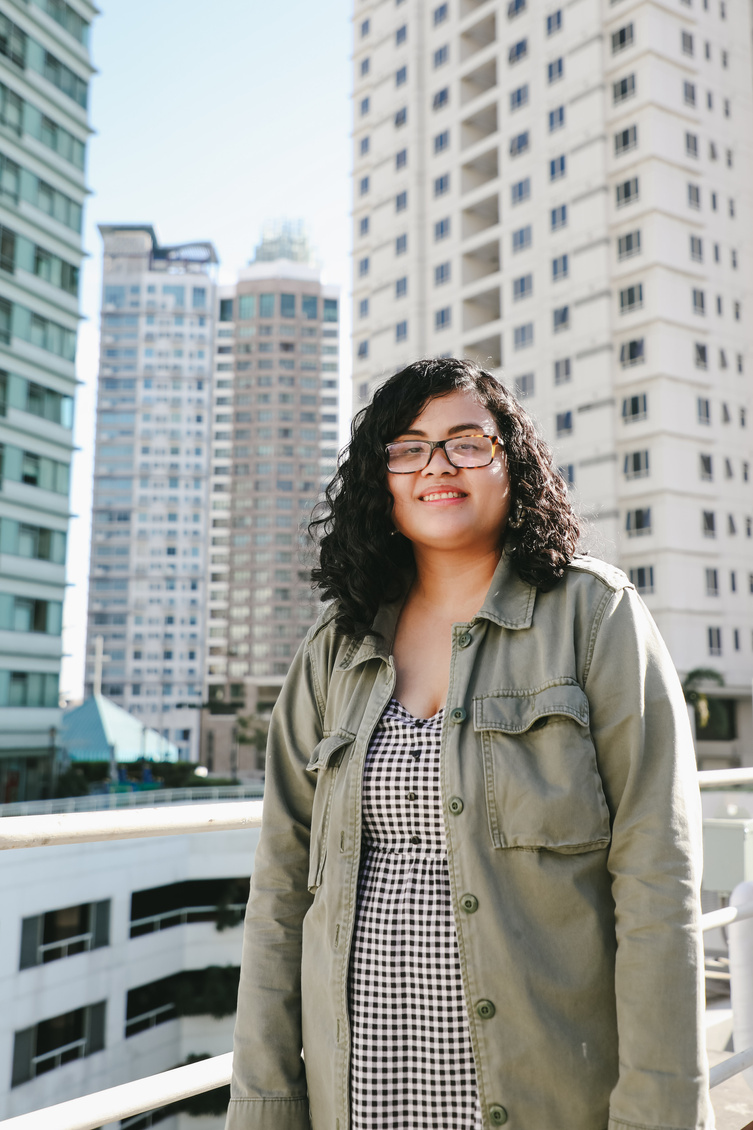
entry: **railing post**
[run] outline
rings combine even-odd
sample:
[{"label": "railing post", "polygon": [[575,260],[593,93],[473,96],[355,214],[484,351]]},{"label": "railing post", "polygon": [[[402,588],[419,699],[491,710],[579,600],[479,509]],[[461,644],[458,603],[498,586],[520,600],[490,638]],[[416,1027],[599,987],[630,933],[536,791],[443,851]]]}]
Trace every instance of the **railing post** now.
[{"label": "railing post", "polygon": [[[746,918],[735,921],[728,928],[731,1003],[733,1012],[733,1044],[736,1052],[753,1047],[753,918]],[[753,901],[753,881],[745,881],[735,886],[730,899],[730,906],[740,907]],[[753,1088],[753,1068],[749,1068],[743,1073],[749,1087]]]}]

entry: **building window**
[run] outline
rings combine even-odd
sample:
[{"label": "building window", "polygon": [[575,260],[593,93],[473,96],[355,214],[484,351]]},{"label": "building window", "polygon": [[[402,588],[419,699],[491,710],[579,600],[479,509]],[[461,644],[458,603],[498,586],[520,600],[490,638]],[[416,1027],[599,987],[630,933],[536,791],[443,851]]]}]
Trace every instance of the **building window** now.
[{"label": "building window", "polygon": [[362,38],[369,34],[370,30],[370,19],[366,19],[361,22],[360,29],[360,34]]},{"label": "building window", "polygon": [[448,217],[436,222],[434,226],[434,235],[435,241],[440,241],[450,236],[450,218]]},{"label": "building window", "polygon": [[568,382],[571,378],[571,358],[563,358],[554,361],[554,381],[555,385],[560,385]]},{"label": "building window", "polygon": [[109,945],[110,935],[110,899],[101,902],[89,903],[52,911],[23,919],[22,924],[19,969],[25,969]]},{"label": "building window", "polygon": [[627,99],[635,94],[636,89],[635,78],[635,74],[631,74],[613,83],[613,103],[617,104]]},{"label": "building window", "polygon": [[405,125],[407,121],[407,107],[402,107],[396,111],[394,121],[395,129]]},{"label": "building window", "polygon": [[513,254],[531,247],[532,239],[532,230],[531,225],[526,225],[512,233],[512,246]]},{"label": "building window", "polygon": [[641,234],[640,230],[636,230],[619,237],[618,238],[618,259],[622,260],[631,257],[640,253],[641,249]]},{"label": "building window", "polygon": [[651,511],[650,507],[643,507],[627,511],[625,527],[628,537],[648,536],[651,532]]},{"label": "building window", "polygon": [[564,61],[561,56],[557,59],[552,61],[547,64],[547,79],[550,84],[562,78],[564,73]]},{"label": "building window", "polygon": [[397,279],[395,285],[395,297],[399,298],[407,295],[408,283],[407,277],[402,277]]},{"label": "building window", "polygon": [[436,311],[434,320],[435,324],[435,330],[440,330],[448,328],[451,323],[451,307],[446,307]]},{"label": "building window", "polygon": [[563,105],[549,112],[549,132],[553,132],[560,128],[564,127],[565,121],[565,110]]},{"label": "building window", "polygon": [[449,130],[445,130],[434,136],[434,153],[436,154],[448,149],[450,142],[450,134]]},{"label": "building window", "polygon": [[649,475],[649,451],[643,450],[626,454],[624,460],[624,472],[625,478],[629,480],[646,477]]},{"label": "building window", "polygon": [[432,107],[435,111],[446,107],[449,103],[449,87],[445,87],[434,94],[432,103]]},{"label": "building window", "polygon": [[514,336],[514,349],[517,350],[529,347],[533,344],[533,323],[527,323],[522,325],[515,327],[513,332]]},{"label": "building window", "polygon": [[33,1026],[15,1033],[11,1087],[15,1087],[69,1062],[86,1057],[102,1050],[105,1045],[105,1024],[106,1002],[102,1001],[40,1022]]},{"label": "building window", "polygon": [[510,155],[514,157],[523,153],[529,149],[529,132],[525,131],[513,137],[510,141]]},{"label": "building window", "polygon": [[730,590],[733,594],[737,591],[736,580],[736,571],[730,571]]},{"label": "building window", "polygon": [[368,176],[365,176],[360,179],[359,186],[359,191],[360,195],[364,195],[369,192],[370,182]]},{"label": "building window", "polygon": [[510,110],[511,112],[523,106],[528,104],[529,98],[529,88],[527,83],[513,90],[510,94]]},{"label": "building window", "polygon": [[683,54],[690,56],[693,56],[694,52],[694,46],[693,35],[684,30],[681,33],[681,45]]},{"label": "building window", "polygon": [[529,199],[531,194],[530,178],[527,177],[522,180],[511,185],[511,202],[513,206]]},{"label": "building window", "polygon": [[698,139],[697,135],[686,131],[685,138],[686,155],[696,158],[698,157]]},{"label": "building window", "polygon": [[636,394],[623,399],[621,412],[624,423],[630,423],[647,419],[647,394]]},{"label": "building window", "polygon": [[714,568],[706,568],[705,572],[706,584],[706,595],[709,596],[716,597],[719,595],[718,570]]},{"label": "building window", "polygon": [[695,184],[689,183],[687,187],[688,195],[688,202],[689,206],[696,209],[700,209],[700,187]]},{"label": "building window", "polygon": [[395,85],[399,87],[407,82],[407,67],[404,65],[397,69],[395,76]]},{"label": "building window", "polygon": [[547,36],[555,33],[561,29],[562,25],[562,9],[558,9],[546,17],[546,26]]},{"label": "building window", "polygon": [[362,59],[360,65],[360,73],[362,77],[368,75],[370,68],[370,61],[369,57],[365,57],[367,58]]},{"label": "building window", "polygon": [[697,397],[697,416],[699,424],[710,425],[711,421],[710,400],[702,397]]},{"label": "building window", "polygon": [[553,281],[557,281],[567,277],[569,272],[569,263],[567,253],[556,257],[552,261],[552,277]]},{"label": "building window", "polygon": [[694,288],[692,293],[693,303],[693,309],[696,314],[705,314],[705,294],[703,290]]},{"label": "building window", "polygon": [[569,329],[569,306],[566,305],[559,308],[554,309],[553,314],[553,332],[556,333]]},{"label": "building window", "polygon": [[705,481],[713,481],[713,460],[710,454],[699,453],[700,480]]},{"label": "building window", "polygon": [[360,300],[359,305],[359,317],[362,318],[368,317],[369,313],[369,298],[365,298]]},{"label": "building window", "polygon": [[573,426],[572,411],[567,411],[556,414],[556,433],[558,437],[571,434],[573,430]]},{"label": "building window", "polygon": [[654,573],[653,566],[640,566],[629,569],[629,579],[641,596],[654,593]]},{"label": "building window", "polygon": [[527,398],[534,394],[534,373],[527,373],[515,378],[515,395],[519,400]]},{"label": "building window", "polygon": [[703,249],[701,236],[690,235],[690,256],[692,260],[699,262],[703,262]]},{"label": "building window", "polygon": [[708,511],[702,511],[702,526],[703,536],[709,538],[716,538],[715,517],[715,513]]},{"label": "building window", "polygon": [[696,342],[694,346],[695,366],[701,369],[707,369],[707,345],[704,343],[700,343]]},{"label": "building window", "polygon": [[396,153],[395,160],[395,165],[397,171],[407,166],[407,149],[402,149]]},{"label": "building window", "polygon": [[642,307],[643,303],[643,293],[642,284],[639,283],[620,290],[620,312],[624,313],[633,311]]},{"label": "building window", "polygon": [[436,266],[434,272],[434,281],[436,286],[442,285],[450,281],[451,275],[451,265],[449,261]]},{"label": "building window", "polygon": [[551,230],[554,231],[562,228],[567,225],[567,205],[563,204],[551,210]]},{"label": "building window", "polygon": [[571,463],[558,466],[558,472],[569,489],[573,488],[575,484],[575,468],[574,464]]},{"label": "building window", "polygon": [[449,59],[449,45],[444,45],[434,51],[433,62],[434,68],[437,68],[447,63]]},{"label": "building window", "polygon": [[395,196],[395,208],[396,212],[401,212],[407,208],[407,191],[402,191]]},{"label": "building window", "polygon": [[407,36],[407,25],[403,25],[396,29],[395,38],[396,46],[399,46],[406,42]]},{"label": "building window", "polygon": [[696,104],[696,91],[695,84],[688,81],[684,81],[683,88],[684,100],[685,104],[694,107]]},{"label": "building window", "polygon": [[447,3],[442,3],[433,10],[433,22],[434,26],[437,26],[446,20],[448,17],[449,12]]},{"label": "building window", "polygon": [[369,345],[368,341],[364,340],[358,344],[357,353],[358,359],[364,359],[368,357],[369,351]]},{"label": "building window", "polygon": [[434,196],[438,197],[449,192],[450,186],[450,174],[448,173],[434,179]]},{"label": "building window", "polygon": [[407,234],[402,234],[396,238],[395,249],[395,255],[400,255],[406,253],[407,249]]},{"label": "building window", "polygon": [[708,627],[707,631],[708,639],[708,649],[709,655],[718,657],[722,655],[721,632],[721,627]]},{"label": "building window", "polygon": [[645,360],[645,343],[643,338],[623,342],[620,347],[620,360],[622,367],[629,367],[641,363]]},{"label": "building window", "polygon": [[363,98],[360,102],[360,115],[363,116],[369,112],[370,108],[370,100],[368,96]]},{"label": "building window", "polygon": [[613,55],[618,53],[632,45],[634,40],[634,33],[633,24],[629,23],[612,34],[611,41]]},{"label": "building window", "polygon": [[561,179],[566,174],[566,158],[564,154],[550,160],[550,181]]},{"label": "building window", "polygon": [[527,4],[527,0],[509,0],[507,11],[508,18],[513,18],[525,10]]},{"label": "building window", "polygon": [[614,145],[615,155],[618,156],[636,147],[637,145],[637,127],[633,125],[616,133],[614,137]]},{"label": "building window", "polygon": [[395,338],[397,343],[407,340],[408,334],[408,325],[406,319],[396,324]]},{"label": "building window", "polygon": [[516,301],[525,298],[530,297],[532,293],[532,274],[527,274],[513,280],[513,300]]},{"label": "building window", "polygon": [[617,207],[621,207],[633,202],[639,198],[639,182],[636,176],[616,186],[616,203]]},{"label": "building window", "polygon": [[527,54],[527,39],[523,38],[509,48],[508,57],[509,64],[514,64],[523,59]]},{"label": "building window", "polygon": [[369,272],[369,268],[370,264],[369,257],[364,257],[359,260],[358,265],[358,269],[359,277],[363,277],[367,276]]}]

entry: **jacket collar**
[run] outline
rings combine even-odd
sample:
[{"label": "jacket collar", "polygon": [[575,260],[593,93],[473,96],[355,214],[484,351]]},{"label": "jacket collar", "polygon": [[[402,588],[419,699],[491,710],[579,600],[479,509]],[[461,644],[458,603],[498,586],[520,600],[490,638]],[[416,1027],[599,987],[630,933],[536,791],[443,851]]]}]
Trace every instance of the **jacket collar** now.
[{"label": "jacket collar", "polygon": [[[503,553],[497,566],[483,604],[471,623],[486,619],[502,627],[515,630],[529,628],[532,623],[536,591],[535,587],[522,580],[509,557]],[[390,663],[398,618],[407,595],[407,589],[402,598],[393,603],[383,605],[378,611],[373,623],[371,632],[361,641],[353,641],[339,665],[341,669],[350,669],[372,658],[379,658]]]}]

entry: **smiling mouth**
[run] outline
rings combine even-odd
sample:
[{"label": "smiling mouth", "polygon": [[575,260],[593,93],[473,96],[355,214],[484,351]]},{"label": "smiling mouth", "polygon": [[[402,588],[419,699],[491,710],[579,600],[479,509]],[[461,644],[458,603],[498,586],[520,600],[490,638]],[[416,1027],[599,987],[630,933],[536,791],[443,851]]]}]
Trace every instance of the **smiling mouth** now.
[{"label": "smiling mouth", "polygon": [[421,496],[419,500],[425,502],[444,500],[467,497],[466,492],[452,491],[435,491]]}]

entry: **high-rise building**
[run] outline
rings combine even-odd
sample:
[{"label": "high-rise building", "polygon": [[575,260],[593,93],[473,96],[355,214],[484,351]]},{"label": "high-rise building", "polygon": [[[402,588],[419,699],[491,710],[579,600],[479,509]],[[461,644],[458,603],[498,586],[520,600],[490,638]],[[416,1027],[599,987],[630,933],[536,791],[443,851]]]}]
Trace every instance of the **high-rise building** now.
[{"label": "high-rise building", "polygon": [[49,790],[59,713],[58,701],[73,413],[79,272],[82,255],[82,211],[87,191],[84,176],[88,121],[88,81],[93,71],[89,56],[89,26],[98,10],[87,0],[33,0],[24,4],[0,2],[0,801],[36,798]]},{"label": "high-rise building", "polygon": [[198,755],[200,706],[202,702],[207,551],[207,484],[209,460],[211,366],[217,256],[211,242],[162,247],[149,225],[105,225],[100,228],[104,243],[104,261],[85,693],[103,693],[178,745],[182,759],[195,760]]},{"label": "high-rise building", "polygon": [[[310,582],[311,555],[305,529],[317,496],[334,471],[338,445],[339,287],[323,283],[320,269],[312,265],[304,233],[285,224],[279,229],[266,231],[251,264],[241,272],[236,286],[219,287],[214,381],[211,486],[211,552],[207,631],[207,694],[214,713],[207,716],[201,757],[207,764],[228,763],[219,709],[261,711],[273,701],[298,645],[318,613]],[[237,759],[229,767],[243,769]]]},{"label": "high-rise building", "polygon": [[621,564],[649,603],[681,673],[713,667],[726,685],[709,691],[723,697],[712,728],[699,733],[698,756],[738,757],[751,732],[750,683],[753,670],[753,522],[750,383],[753,358],[744,328],[753,312],[753,77],[750,5],[714,0],[532,2],[528,0],[360,0],[355,11],[354,182],[354,405],[362,405],[385,375],[418,356],[471,356],[500,373],[537,419],[590,526],[596,551]]}]

